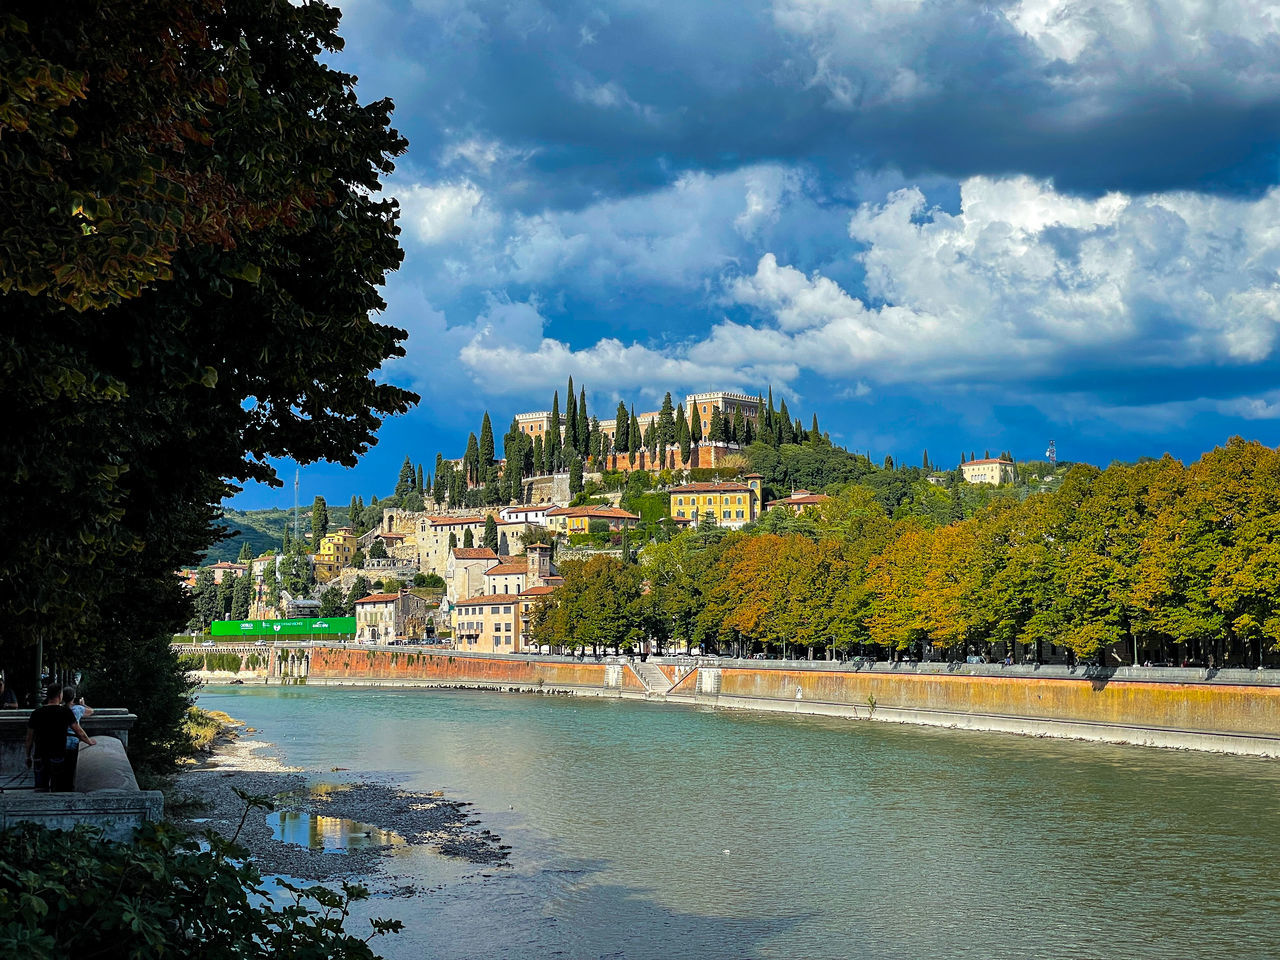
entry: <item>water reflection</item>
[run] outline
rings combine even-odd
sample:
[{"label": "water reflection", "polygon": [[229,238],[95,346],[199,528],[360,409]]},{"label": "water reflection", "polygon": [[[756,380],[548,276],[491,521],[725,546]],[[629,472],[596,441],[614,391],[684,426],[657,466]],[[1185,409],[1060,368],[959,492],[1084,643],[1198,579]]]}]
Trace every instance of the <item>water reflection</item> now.
[{"label": "water reflection", "polygon": [[380,829],[375,826],[344,818],[320,816],[305,812],[278,811],[268,815],[267,822],[275,838],[283,842],[327,853],[346,853],[353,850],[403,844],[404,839],[394,832]]}]

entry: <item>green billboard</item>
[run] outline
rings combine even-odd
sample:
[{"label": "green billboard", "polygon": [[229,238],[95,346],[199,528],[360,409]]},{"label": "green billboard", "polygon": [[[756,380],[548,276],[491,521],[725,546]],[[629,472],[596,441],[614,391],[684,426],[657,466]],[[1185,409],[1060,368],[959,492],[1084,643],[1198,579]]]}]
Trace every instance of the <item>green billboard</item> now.
[{"label": "green billboard", "polygon": [[213,637],[250,637],[254,638],[269,637],[286,638],[316,636],[355,635],[356,623],[355,617],[330,617],[326,618],[301,618],[278,620],[212,621],[211,628]]}]

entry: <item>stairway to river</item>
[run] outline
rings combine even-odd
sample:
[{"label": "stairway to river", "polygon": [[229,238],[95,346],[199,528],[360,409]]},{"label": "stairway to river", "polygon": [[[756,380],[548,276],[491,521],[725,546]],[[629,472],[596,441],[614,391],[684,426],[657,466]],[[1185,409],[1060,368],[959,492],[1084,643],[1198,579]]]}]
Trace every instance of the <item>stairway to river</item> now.
[{"label": "stairway to river", "polygon": [[631,664],[632,669],[643,683],[649,696],[665,696],[670,690],[672,685],[663,672],[654,664],[647,662],[637,662]]}]

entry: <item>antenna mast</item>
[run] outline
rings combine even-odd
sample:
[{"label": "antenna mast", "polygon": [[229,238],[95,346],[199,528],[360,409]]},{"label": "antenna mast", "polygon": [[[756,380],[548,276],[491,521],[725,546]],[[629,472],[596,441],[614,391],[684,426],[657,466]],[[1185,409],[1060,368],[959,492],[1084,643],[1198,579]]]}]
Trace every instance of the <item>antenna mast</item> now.
[{"label": "antenna mast", "polygon": [[295,543],[299,540],[300,535],[299,516],[299,499],[300,469],[296,468],[295,471],[294,496],[294,529],[293,533]]},{"label": "antenna mast", "polygon": [[1050,440],[1048,448],[1045,455],[1052,467],[1056,468],[1057,461],[1056,444],[1054,440]]}]

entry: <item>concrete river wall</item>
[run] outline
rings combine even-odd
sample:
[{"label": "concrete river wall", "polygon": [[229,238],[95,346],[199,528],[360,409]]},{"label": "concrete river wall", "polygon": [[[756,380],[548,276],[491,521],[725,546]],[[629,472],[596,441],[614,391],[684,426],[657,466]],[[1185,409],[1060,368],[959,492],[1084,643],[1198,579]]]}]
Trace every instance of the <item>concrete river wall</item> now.
[{"label": "concrete river wall", "polygon": [[651,699],[724,708],[820,715],[1268,756],[1280,756],[1280,679],[1265,671],[1202,671],[1174,668],[1120,669],[947,664],[887,664],[651,658],[647,664],[632,664],[624,658],[599,661],[556,657],[468,654],[410,648],[292,646],[273,648],[267,669],[203,675],[207,680],[352,685],[437,686]]}]

